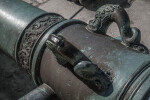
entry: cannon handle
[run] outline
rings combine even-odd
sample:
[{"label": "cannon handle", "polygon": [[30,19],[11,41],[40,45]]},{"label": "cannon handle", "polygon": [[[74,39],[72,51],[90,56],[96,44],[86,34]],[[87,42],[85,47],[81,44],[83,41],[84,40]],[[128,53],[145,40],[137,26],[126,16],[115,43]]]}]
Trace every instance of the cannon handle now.
[{"label": "cannon handle", "polygon": [[89,21],[89,23],[87,27],[86,28],[90,31],[100,34],[104,34],[105,35],[107,31],[108,28],[112,22],[115,22],[117,24],[120,31],[120,37],[121,35],[122,42],[124,45],[132,48],[143,53],[148,53],[149,51],[144,45],[140,44],[141,37],[141,33],[139,29],[135,27],[130,27],[130,21],[129,17],[127,13],[124,9],[124,8],[118,5],[108,4],[109,5],[105,5],[99,8],[96,12],[95,19]]}]

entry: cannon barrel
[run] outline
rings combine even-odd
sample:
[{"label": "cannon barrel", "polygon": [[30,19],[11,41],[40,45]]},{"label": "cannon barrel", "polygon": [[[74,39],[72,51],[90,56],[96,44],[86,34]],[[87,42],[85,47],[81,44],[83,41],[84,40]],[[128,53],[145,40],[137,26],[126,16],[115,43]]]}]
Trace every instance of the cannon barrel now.
[{"label": "cannon barrel", "polygon": [[[87,24],[79,20],[71,19],[64,19],[61,15],[53,13],[48,13],[44,11],[34,7],[20,0],[0,0],[0,49],[5,53],[15,60],[19,65],[24,70],[31,75],[35,84],[40,85],[44,83],[48,85],[45,86],[47,93],[55,93],[60,100],[135,100],[148,99],[150,96],[150,57],[149,52],[145,46],[140,43],[140,29],[130,27],[130,21],[128,16],[124,9],[118,5],[106,5],[98,9],[96,13],[96,17]],[[112,22],[116,22],[120,30],[121,37],[121,41],[113,38],[105,34],[108,27]],[[37,90],[41,93],[44,93],[44,90]],[[35,94],[36,90],[32,92],[35,96],[39,96]],[[28,95],[23,98],[27,98],[30,96]],[[51,87],[49,91],[48,86]],[[51,96],[50,94],[45,96]],[[41,89],[41,87],[37,89]],[[44,98],[43,96],[40,98]]]}]

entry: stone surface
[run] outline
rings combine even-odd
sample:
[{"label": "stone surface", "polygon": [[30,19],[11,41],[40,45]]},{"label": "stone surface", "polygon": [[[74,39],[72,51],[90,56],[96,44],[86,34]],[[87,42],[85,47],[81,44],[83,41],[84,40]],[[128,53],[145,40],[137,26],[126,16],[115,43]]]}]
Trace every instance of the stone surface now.
[{"label": "stone surface", "polygon": [[49,1],[50,0],[22,0],[34,6],[38,6],[37,7]]},{"label": "stone surface", "polygon": [[32,90],[36,87],[33,82],[30,76],[26,73],[20,70],[19,66],[16,64],[17,63],[5,55],[1,52],[0,53],[0,100],[16,100],[23,96],[25,94]]},{"label": "stone surface", "polygon": [[52,0],[48,1],[48,2],[44,4],[39,6],[39,8],[40,8],[48,12],[54,12],[59,14],[66,18],[70,18],[72,16],[80,9],[81,9],[82,6],[77,5],[73,4],[75,3],[69,2],[66,0]]}]

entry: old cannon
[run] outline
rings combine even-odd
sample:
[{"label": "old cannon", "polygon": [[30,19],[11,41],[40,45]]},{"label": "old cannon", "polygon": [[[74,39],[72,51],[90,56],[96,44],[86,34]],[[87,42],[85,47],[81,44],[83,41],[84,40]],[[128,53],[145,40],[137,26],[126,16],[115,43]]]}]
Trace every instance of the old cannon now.
[{"label": "old cannon", "polygon": [[[134,27],[130,27],[130,21],[128,16],[125,10],[121,6],[117,5],[105,5],[98,9],[95,16],[95,19],[91,20],[88,24],[79,20],[71,19],[64,19],[61,15],[53,13],[48,13],[30,5],[20,0],[0,0],[0,49],[18,63],[21,69],[23,69],[31,75],[36,85],[42,85],[30,93],[21,98],[21,100],[134,100],[149,99],[150,95],[150,58],[149,51],[144,45],[140,44],[141,33],[139,29]],[[118,26],[120,31],[121,41],[106,35],[107,29],[112,22],[116,22]]]}]

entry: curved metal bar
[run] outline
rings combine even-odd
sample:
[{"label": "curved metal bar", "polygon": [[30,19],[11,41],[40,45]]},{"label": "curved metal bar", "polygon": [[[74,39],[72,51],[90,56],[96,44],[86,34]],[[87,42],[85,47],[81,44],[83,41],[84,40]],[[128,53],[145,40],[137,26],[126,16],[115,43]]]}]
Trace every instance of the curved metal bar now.
[{"label": "curved metal bar", "polygon": [[113,5],[109,4],[111,5],[105,5],[98,9],[95,16],[95,19],[90,21],[88,26],[87,27],[88,30],[92,31],[97,33],[106,34],[108,28],[112,22],[116,22],[119,28],[121,37],[124,44],[128,45],[129,47],[132,44],[139,44],[141,39],[141,34],[139,29],[138,28],[130,27],[130,21],[127,13],[126,12],[121,6],[117,5]]},{"label": "curved metal bar", "polygon": [[50,87],[46,84],[42,84],[42,85],[33,90],[18,100],[59,100],[54,92],[51,87]]},{"label": "curved metal bar", "polygon": [[95,18],[95,19],[89,21],[89,23],[87,27],[86,28],[90,31],[100,34],[106,34],[108,28],[112,22],[115,22],[117,24],[120,31],[120,33],[121,39],[123,44],[133,49],[142,53],[147,53],[148,55],[149,51],[146,46],[145,46],[141,44],[140,45],[141,37],[141,33],[139,29],[135,27],[130,27],[130,21],[129,17],[127,13],[124,9],[124,8],[118,5],[114,5],[110,4],[109,5],[105,5],[99,8],[96,13]]}]

